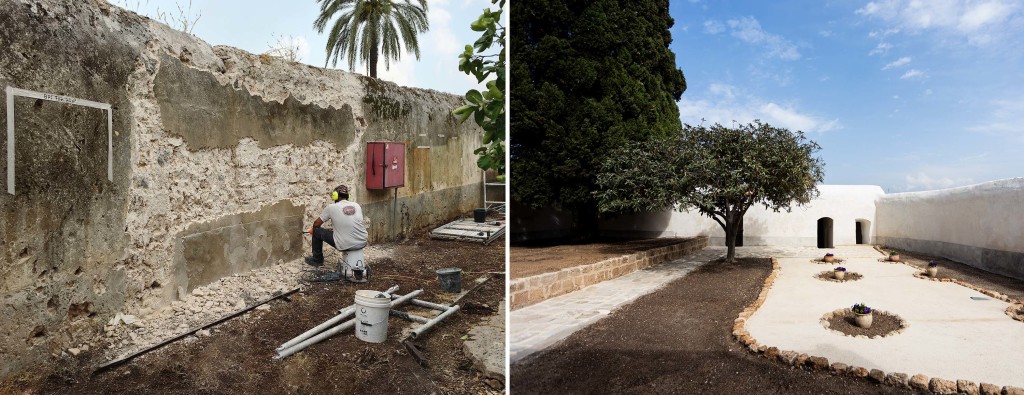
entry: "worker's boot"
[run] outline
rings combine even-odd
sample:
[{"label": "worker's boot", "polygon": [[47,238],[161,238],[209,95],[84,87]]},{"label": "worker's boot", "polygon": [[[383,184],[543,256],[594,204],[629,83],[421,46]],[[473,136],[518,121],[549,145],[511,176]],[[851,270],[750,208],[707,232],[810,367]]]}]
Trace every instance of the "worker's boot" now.
[{"label": "worker's boot", "polygon": [[312,256],[306,256],[304,259],[305,263],[311,266],[316,267],[320,267],[324,265],[324,260],[323,256],[318,257],[314,255]]}]

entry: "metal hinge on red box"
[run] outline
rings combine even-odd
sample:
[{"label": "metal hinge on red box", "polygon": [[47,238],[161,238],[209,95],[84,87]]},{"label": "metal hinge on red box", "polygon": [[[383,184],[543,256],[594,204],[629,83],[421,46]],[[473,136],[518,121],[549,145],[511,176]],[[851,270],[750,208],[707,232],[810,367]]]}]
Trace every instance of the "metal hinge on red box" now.
[{"label": "metal hinge on red box", "polygon": [[405,164],[405,144],[398,142],[367,142],[366,189],[375,190],[404,186]]}]

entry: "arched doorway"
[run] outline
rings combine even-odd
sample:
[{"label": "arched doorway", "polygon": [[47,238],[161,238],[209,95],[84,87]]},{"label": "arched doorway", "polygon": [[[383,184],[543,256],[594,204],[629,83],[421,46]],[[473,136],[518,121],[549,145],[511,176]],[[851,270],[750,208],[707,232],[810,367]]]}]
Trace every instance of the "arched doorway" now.
[{"label": "arched doorway", "polygon": [[828,217],[824,217],[817,220],[817,248],[834,248],[833,241],[833,220]]},{"label": "arched doorway", "polygon": [[870,221],[863,219],[857,219],[856,222],[855,236],[856,240],[856,244],[865,244],[870,243],[869,230],[870,232]]}]

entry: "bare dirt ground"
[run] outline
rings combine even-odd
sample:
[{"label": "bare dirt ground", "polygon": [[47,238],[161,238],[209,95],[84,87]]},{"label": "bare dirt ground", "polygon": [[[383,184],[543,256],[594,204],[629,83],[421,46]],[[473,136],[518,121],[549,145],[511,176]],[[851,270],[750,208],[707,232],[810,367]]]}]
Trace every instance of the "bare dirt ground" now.
[{"label": "bare dirt ground", "polygon": [[884,394],[909,392],[869,381],[792,368],[749,352],[731,336],[732,324],[742,309],[754,300],[771,269],[769,259],[743,259],[737,264],[712,262],[659,290],[615,311],[608,317],[572,335],[560,344],[512,366],[510,391],[515,394],[586,393],[685,393],[740,394],[745,393],[816,394]]},{"label": "bare dirt ground", "polygon": [[595,240],[583,243],[558,245],[544,244],[522,244],[512,245],[510,249],[510,278],[514,279],[552,272],[571,267],[595,263],[602,260],[683,242],[687,238],[661,238],[657,239],[626,240],[616,239]]},{"label": "bare dirt ground", "polygon": [[413,323],[395,318],[390,319],[389,339],[380,345],[361,342],[349,330],[281,361],[272,360],[275,347],[335,315],[337,310],[352,303],[356,289],[384,289],[392,285],[400,285],[400,294],[422,288],[424,292],[419,299],[448,303],[455,295],[442,292],[434,270],[453,266],[462,268],[464,289],[470,287],[476,277],[504,271],[504,243],[499,241],[489,246],[464,242],[430,240],[425,231],[415,238],[393,245],[391,256],[376,260],[368,256],[373,273],[370,284],[325,283],[314,284],[284,300],[271,301],[269,310],[256,310],[215,327],[209,337],[190,337],[140,357],[124,365],[92,376],[95,366],[107,361],[101,350],[86,351],[76,358],[63,357],[46,366],[9,378],[0,385],[0,393],[188,393],[328,393],[463,394],[490,393],[503,382],[483,376],[463,350],[463,338],[474,325],[494,313],[505,293],[504,274],[497,274],[459,302],[463,309],[414,342],[422,347],[429,365],[421,367],[399,342],[403,336],[402,329],[412,327]]},{"label": "bare dirt ground", "polygon": [[[940,265],[937,274],[937,278],[946,278],[955,279],[986,289],[1004,294],[1015,300],[1024,302],[1024,281],[992,273],[961,263],[920,253],[902,250],[898,250],[902,261],[923,270],[927,267],[928,262],[935,261]],[[886,251],[890,250],[889,246],[884,248]]]}]

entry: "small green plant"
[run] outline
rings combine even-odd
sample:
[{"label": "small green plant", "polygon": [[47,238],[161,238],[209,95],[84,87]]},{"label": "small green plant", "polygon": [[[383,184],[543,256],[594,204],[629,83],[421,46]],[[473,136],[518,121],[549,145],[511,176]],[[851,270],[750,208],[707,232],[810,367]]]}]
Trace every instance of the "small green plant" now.
[{"label": "small green plant", "polygon": [[898,251],[894,250],[890,250],[889,253],[890,256],[899,255]]},{"label": "small green plant", "polygon": [[868,314],[872,312],[871,308],[866,305],[862,303],[858,303],[853,306],[852,309],[853,312],[859,314]]}]

